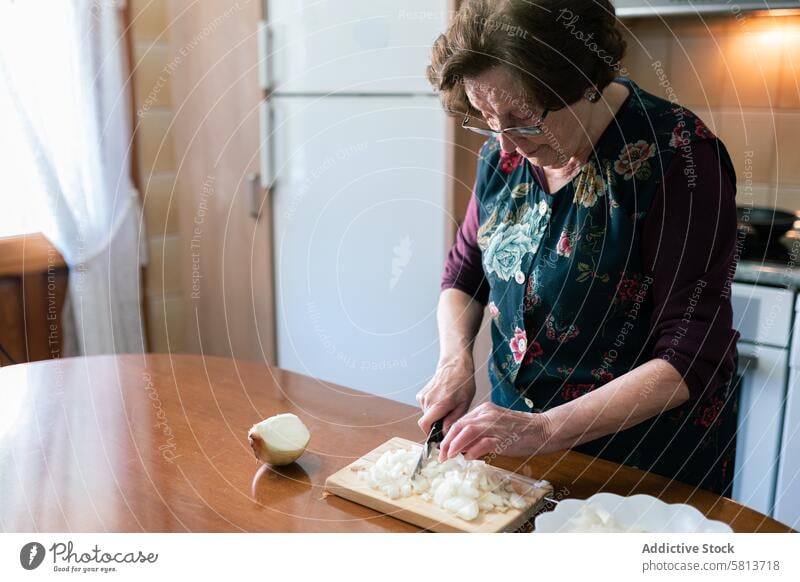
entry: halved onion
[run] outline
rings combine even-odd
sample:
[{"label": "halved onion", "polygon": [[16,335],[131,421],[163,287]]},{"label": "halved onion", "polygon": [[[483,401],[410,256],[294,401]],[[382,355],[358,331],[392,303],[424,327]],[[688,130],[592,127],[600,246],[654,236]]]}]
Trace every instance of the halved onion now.
[{"label": "halved onion", "polygon": [[266,419],[253,426],[248,433],[248,441],[257,459],[265,463],[277,466],[287,465],[295,461],[303,454],[310,439],[310,433],[308,429],[298,417],[291,413],[284,413]]}]

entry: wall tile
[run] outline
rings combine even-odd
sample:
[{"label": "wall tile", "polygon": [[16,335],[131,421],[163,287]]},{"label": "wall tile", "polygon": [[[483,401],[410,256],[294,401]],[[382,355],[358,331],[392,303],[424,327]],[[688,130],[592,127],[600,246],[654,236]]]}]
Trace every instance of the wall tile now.
[{"label": "wall tile", "polygon": [[719,104],[724,80],[726,73],[724,67],[724,43],[720,43],[707,32],[695,31],[691,34],[684,34],[678,29],[673,29],[675,36],[672,40],[669,79],[678,101],[686,106],[714,107]]},{"label": "wall tile", "polygon": [[146,296],[151,297],[160,297],[175,294],[181,290],[179,262],[179,239],[177,235],[169,235],[164,237],[154,236],[148,239],[148,262]]},{"label": "wall tile", "polygon": [[[168,129],[171,121],[171,95],[170,80],[163,72],[171,57],[169,43],[167,0],[128,0],[133,50],[133,88],[136,111],[136,132],[139,168],[139,185],[142,191],[143,214],[148,234],[148,248],[151,262],[147,270],[146,306],[145,313],[148,323],[151,351],[167,352],[167,329],[170,335],[172,351],[185,350],[184,342],[183,307],[178,293],[179,287],[177,262],[177,205],[168,213],[169,200],[174,186],[175,157],[173,143]],[[162,284],[168,291],[162,291]]]},{"label": "wall tile", "polygon": [[776,113],[777,135],[778,148],[776,152],[777,166],[777,182],[781,184],[800,185],[800,144],[800,111],[788,111]]},{"label": "wall tile", "polygon": [[723,106],[736,108],[745,107],[769,108],[777,105],[784,50],[781,43],[773,42],[767,34],[771,31],[760,26],[750,26],[747,30],[734,29],[735,33],[728,36],[725,42],[725,62],[726,68],[720,102]]},{"label": "wall tile", "polygon": [[800,45],[793,54],[791,59],[786,59],[787,65],[784,66],[782,73],[778,104],[780,108],[800,110]]},{"label": "wall tile", "polygon": [[[800,17],[765,18],[749,14],[739,19],[729,17],[700,19],[688,18],[667,18],[665,22],[651,21],[635,21],[628,23],[629,54],[626,60],[634,79],[647,90],[666,97],[665,92],[648,69],[650,62],[637,43],[636,38],[659,54],[666,43],[670,48],[668,78],[679,101],[700,116],[722,139],[731,153],[739,179],[739,197],[755,204],[794,210],[800,208],[800,149],[793,146],[800,134]],[[749,168],[749,183],[743,178]]]},{"label": "wall tile", "polygon": [[138,116],[138,129],[137,133],[138,141],[141,182],[144,183],[149,175],[154,172],[174,171],[176,167],[173,142],[169,129],[172,119],[172,113],[168,111],[147,111]]},{"label": "wall tile", "polygon": [[749,172],[753,182],[771,183],[775,181],[775,143],[776,135],[773,117],[770,112],[745,111],[736,111],[726,110],[720,114],[718,134],[726,146],[732,158],[739,180],[743,180],[745,172]]},{"label": "wall tile", "polygon": [[737,185],[737,205],[742,206],[748,206],[752,207],[757,206],[795,212],[800,208],[800,186],[796,186],[758,183],[750,184],[740,181]]},{"label": "wall tile", "polygon": [[177,199],[172,199],[175,194],[175,175],[171,173],[155,174],[142,184],[143,192],[142,198],[146,229],[149,237],[178,233],[178,208]]},{"label": "wall tile", "polygon": [[800,18],[787,19],[786,29],[781,39],[784,51],[778,102],[779,107],[783,109],[800,109]]},{"label": "wall tile", "polygon": [[712,132],[718,135],[721,127],[721,112],[704,107],[698,106],[690,107],[687,108],[700,118]]},{"label": "wall tile", "polygon": [[626,56],[623,61],[623,65],[628,71],[628,76],[644,89],[654,94],[664,96],[664,89],[659,85],[661,81],[653,65],[657,62],[661,62],[661,67],[666,74],[670,72],[671,40],[668,30],[661,21],[646,20],[632,23],[625,37],[627,44]]},{"label": "wall tile", "polygon": [[168,44],[164,43],[148,44],[138,43],[134,46],[133,57],[133,68],[136,109],[139,114],[154,108],[168,108],[171,104],[170,74],[164,69],[172,57],[171,52]]},{"label": "wall tile", "polygon": [[149,348],[150,352],[161,353],[169,352],[176,353],[185,351],[184,334],[184,319],[185,315],[183,301],[178,295],[164,298],[151,298],[147,300],[146,305],[147,318],[151,343]]},{"label": "wall tile", "polygon": [[737,194],[736,198],[738,206],[749,207],[785,208],[778,196],[778,190],[774,184],[757,183],[747,182],[743,175],[738,175],[739,181],[737,184]]},{"label": "wall tile", "polygon": [[776,206],[780,209],[796,212],[800,207],[800,186],[796,186],[781,184],[776,187]]},{"label": "wall tile", "polygon": [[168,0],[129,0],[128,5],[129,7],[130,19],[134,37],[138,39],[151,39],[168,40],[168,31],[167,4]]}]

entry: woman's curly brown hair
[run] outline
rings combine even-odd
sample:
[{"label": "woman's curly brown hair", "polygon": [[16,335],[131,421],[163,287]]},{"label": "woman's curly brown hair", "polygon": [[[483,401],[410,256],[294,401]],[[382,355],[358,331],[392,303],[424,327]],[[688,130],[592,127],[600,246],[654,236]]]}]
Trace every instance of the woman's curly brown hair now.
[{"label": "woman's curly brown hair", "polygon": [[614,8],[608,0],[465,0],[445,34],[439,36],[433,45],[430,64],[427,69],[428,80],[441,97],[445,109],[452,114],[478,114],[470,105],[464,90],[463,80],[478,75],[497,65],[506,65],[517,74],[526,92],[526,99],[539,107],[555,110],[579,101],[591,89],[601,91],[619,74],[624,73],[619,63],[625,52],[625,41],[617,28]]}]

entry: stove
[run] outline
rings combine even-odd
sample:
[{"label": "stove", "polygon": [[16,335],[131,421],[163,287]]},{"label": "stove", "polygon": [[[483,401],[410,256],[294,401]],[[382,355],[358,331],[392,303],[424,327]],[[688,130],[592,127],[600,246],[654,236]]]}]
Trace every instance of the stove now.
[{"label": "stove", "polygon": [[790,259],[790,251],[788,246],[781,241],[776,241],[766,244],[755,241],[750,242],[746,242],[741,252],[740,259],[754,262],[760,262],[768,265],[781,266],[787,266]]}]

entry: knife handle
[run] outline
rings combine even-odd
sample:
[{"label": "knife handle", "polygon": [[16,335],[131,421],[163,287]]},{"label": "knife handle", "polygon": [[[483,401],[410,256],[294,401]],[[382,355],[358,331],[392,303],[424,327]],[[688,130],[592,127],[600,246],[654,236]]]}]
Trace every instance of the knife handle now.
[{"label": "knife handle", "polygon": [[433,423],[430,433],[429,432],[428,442],[435,443],[441,443],[444,438],[443,429],[444,419],[439,419]]}]

